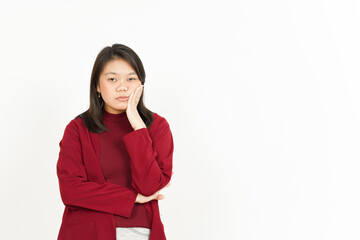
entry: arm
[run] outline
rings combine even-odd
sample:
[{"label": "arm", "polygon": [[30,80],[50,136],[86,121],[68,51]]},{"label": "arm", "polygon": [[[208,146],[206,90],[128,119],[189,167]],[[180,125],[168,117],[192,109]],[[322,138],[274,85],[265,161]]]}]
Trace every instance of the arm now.
[{"label": "arm", "polygon": [[70,123],[65,128],[63,137],[59,144],[60,148],[59,156],[57,164],[57,174],[59,181],[60,192],[63,203],[68,206],[75,206],[115,214],[129,218],[131,214],[137,196],[137,192],[122,186],[106,182],[102,184],[95,182],[88,181],[85,168],[82,157],[82,150],[78,128]]},{"label": "arm", "polygon": [[134,189],[142,195],[149,196],[153,194],[165,186],[171,180],[172,170],[172,163],[174,147],[172,134],[168,123],[165,118],[162,117],[152,139],[147,128],[141,128],[126,134],[123,138],[125,145],[130,157],[130,162],[132,178],[132,185]]}]

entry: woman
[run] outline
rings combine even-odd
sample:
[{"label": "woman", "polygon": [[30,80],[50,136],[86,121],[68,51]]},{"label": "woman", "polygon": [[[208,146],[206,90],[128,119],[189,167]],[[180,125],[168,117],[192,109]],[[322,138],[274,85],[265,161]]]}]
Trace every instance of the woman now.
[{"label": "woman", "polygon": [[66,126],[62,139],[59,143],[60,149],[57,165],[57,173],[61,198],[65,207],[57,240],[115,240],[138,239],[161,240],[166,239],[159,212],[158,201],[165,197],[158,192],[165,187],[169,186],[172,174],[173,140],[169,125],[165,118],[147,109],[143,102],[143,95],[145,79],[145,72],[141,61],[137,54],[130,48],[121,44],[116,44],[104,48],[98,55],[93,66],[90,85],[90,104],[89,109],[75,117]]}]

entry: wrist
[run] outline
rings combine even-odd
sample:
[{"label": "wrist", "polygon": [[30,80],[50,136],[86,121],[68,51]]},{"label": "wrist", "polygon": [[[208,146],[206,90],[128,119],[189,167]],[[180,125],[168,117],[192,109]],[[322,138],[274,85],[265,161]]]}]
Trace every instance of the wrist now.
[{"label": "wrist", "polygon": [[135,126],[134,131],[144,128],[146,128],[146,126],[139,126],[141,127],[136,127]]}]

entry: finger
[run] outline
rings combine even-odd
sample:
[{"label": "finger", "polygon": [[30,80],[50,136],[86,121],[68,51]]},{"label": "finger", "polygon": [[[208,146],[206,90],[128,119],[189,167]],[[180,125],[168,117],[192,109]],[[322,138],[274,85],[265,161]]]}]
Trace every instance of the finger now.
[{"label": "finger", "polygon": [[156,193],[152,194],[155,195],[155,196],[159,194],[161,193],[159,192],[163,189],[158,190]]},{"label": "finger", "polygon": [[132,101],[134,94],[134,92],[132,92],[129,97],[128,102],[128,107],[131,108],[133,100]]},{"label": "finger", "polygon": [[136,89],[136,93],[134,99],[135,97],[135,103],[137,104],[139,101],[143,90],[143,86],[145,85],[142,85]]},{"label": "finger", "polygon": [[165,198],[165,196],[161,194],[159,194],[156,198],[157,200],[161,200]]}]

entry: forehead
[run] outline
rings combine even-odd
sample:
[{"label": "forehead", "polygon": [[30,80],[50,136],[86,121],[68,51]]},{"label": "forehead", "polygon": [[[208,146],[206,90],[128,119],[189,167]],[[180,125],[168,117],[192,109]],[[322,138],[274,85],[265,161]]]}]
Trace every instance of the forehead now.
[{"label": "forehead", "polygon": [[135,72],[131,65],[125,60],[121,59],[113,59],[106,63],[102,72],[102,75],[127,75],[132,74],[132,76]]}]

